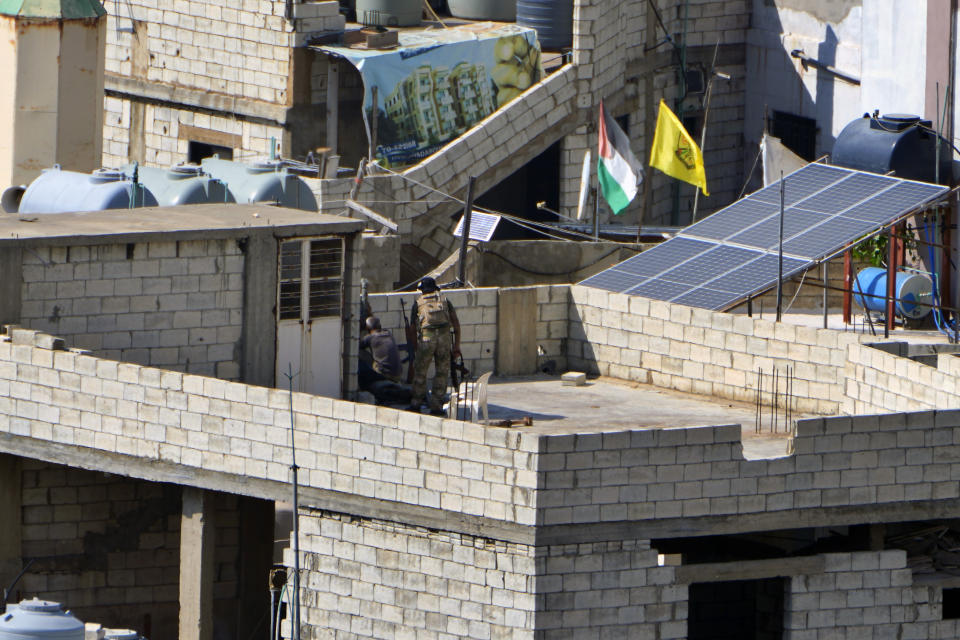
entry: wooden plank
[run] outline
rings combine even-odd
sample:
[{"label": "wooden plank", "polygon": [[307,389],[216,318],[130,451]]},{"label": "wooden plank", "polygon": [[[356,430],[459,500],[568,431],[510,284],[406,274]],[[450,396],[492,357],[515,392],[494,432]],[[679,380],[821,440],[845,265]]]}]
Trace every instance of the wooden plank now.
[{"label": "wooden plank", "polygon": [[537,372],[537,354],[536,325],[538,305],[536,288],[529,287],[501,289],[499,293],[497,333],[497,363],[496,370],[499,375],[528,375]]}]

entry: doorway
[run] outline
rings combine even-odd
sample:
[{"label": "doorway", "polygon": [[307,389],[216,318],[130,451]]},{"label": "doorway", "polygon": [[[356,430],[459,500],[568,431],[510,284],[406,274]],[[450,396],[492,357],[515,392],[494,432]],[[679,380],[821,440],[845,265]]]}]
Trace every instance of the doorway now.
[{"label": "doorway", "polygon": [[341,397],[343,284],[344,274],[344,243],[341,237],[316,237],[285,240],[280,243],[278,265],[277,340],[275,386],[285,388],[288,384],[288,375],[293,374],[293,390],[330,397]]}]

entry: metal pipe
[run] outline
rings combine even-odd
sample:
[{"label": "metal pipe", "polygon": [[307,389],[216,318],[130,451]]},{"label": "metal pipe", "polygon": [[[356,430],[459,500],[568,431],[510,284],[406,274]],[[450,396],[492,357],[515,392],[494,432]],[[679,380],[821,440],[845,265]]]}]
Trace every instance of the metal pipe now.
[{"label": "metal pipe", "polygon": [[777,306],[776,321],[780,322],[782,318],[782,300],[783,278],[783,243],[784,225],[785,203],[785,180],[781,170],[780,193],[779,241],[778,244],[778,272],[777,295]]},{"label": "metal pipe", "polygon": [[469,176],[466,197],[464,205],[463,218],[458,271],[458,278],[460,286],[465,286],[467,281],[465,273],[466,269],[466,258],[470,233],[470,227],[476,176]]},{"label": "metal pipe", "polygon": [[762,369],[758,367],[757,372],[757,389],[755,405],[755,433],[759,433],[761,429],[761,419],[760,415],[762,380]]},{"label": "metal pipe", "polygon": [[829,311],[828,306],[828,292],[827,288],[828,280],[828,274],[827,263],[823,262],[821,265],[821,279],[823,283],[822,299],[823,311],[823,328],[828,329],[828,315]]},{"label": "metal pipe", "polygon": [[291,620],[292,624],[291,632],[293,640],[300,640],[300,570],[299,547],[298,472],[295,457],[295,428],[292,381],[294,376],[292,369],[292,363],[288,363],[288,376],[290,419],[291,449],[291,461],[293,509],[292,517],[293,523],[292,542],[294,561],[294,570],[293,583],[294,594]]}]

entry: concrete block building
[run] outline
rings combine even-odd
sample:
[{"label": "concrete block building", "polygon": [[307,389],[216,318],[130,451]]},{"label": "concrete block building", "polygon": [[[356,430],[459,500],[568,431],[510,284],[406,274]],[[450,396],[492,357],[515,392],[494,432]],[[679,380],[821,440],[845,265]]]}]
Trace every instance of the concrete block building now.
[{"label": "concrete block building", "polygon": [[[948,638],[957,636],[956,581],[934,540],[951,538],[958,508],[958,387],[954,354],[913,360],[914,351],[864,335],[694,309],[573,285],[450,291],[463,316],[463,353],[477,372],[529,373],[547,356],[561,368],[580,369],[662,393],[692,392],[716,410],[756,399],[755,372],[794,367],[793,414],[787,433],[758,437],[745,419],[719,414],[680,424],[655,419],[658,394],[627,410],[627,421],[609,422],[612,407],[566,427],[553,426],[551,415],[536,417],[533,427],[497,427],[413,413],[104,357],[30,328],[8,327],[0,342],[0,427],[3,566],[41,555],[45,561],[23,579],[19,592],[79,603],[74,610],[109,625],[181,631],[181,637],[229,634],[266,606],[265,572],[272,542],[264,526],[276,500],[289,499],[292,436],[300,478],[301,637],[317,638],[590,638],[605,637]],[[397,326],[404,294],[371,295],[371,305],[387,326]],[[294,556],[287,546],[283,562],[291,571]]]}]

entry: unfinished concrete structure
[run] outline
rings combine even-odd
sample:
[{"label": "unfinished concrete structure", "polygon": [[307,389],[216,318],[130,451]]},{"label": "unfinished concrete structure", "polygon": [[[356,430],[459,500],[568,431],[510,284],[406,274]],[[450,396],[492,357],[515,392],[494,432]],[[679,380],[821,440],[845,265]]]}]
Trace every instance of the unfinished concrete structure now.
[{"label": "unfinished concrete structure", "polygon": [[[300,464],[303,637],[715,638],[719,637],[852,638],[950,638],[958,633],[952,576],[919,571],[915,549],[902,541],[926,529],[948,529],[958,514],[958,388],[953,355],[940,354],[936,367],[899,356],[909,350],[871,347],[866,336],[693,309],[573,285],[450,292],[464,323],[463,348],[478,371],[526,372],[537,368],[539,350],[562,366],[699,394],[718,402],[753,401],[756,370],[795,367],[795,410],[811,417],[793,426],[786,456],[743,455],[746,425],[722,424],[682,428],[646,424],[641,406],[631,428],[584,423],[579,428],[551,431],[548,420],[535,430],[497,428],[269,388],[95,357],[31,330],[10,328],[0,344],[0,443],[6,487],[0,533],[9,563],[36,553],[34,545],[110,546],[82,504],[93,501],[117,515],[131,490],[168,499],[167,536],[158,523],[124,517],[127,544],[150,548],[118,573],[79,564],[43,567],[30,573],[22,588],[71,603],[100,581],[131,580],[186,606],[211,606],[196,593],[214,593],[214,626],[223,630],[240,598],[267,596],[225,584],[240,561],[230,550],[240,507],[288,497],[291,427]],[[115,598],[148,597],[140,588],[110,592],[80,611],[112,626]],[[402,294],[371,296],[371,305],[389,327],[398,324]],[[107,471],[115,488],[84,490],[84,498],[54,488],[94,484]],[[169,611],[152,610],[153,625],[172,625]],[[216,559],[201,555],[210,542],[217,547]],[[208,525],[191,524],[197,512]]]},{"label": "unfinished concrete structure", "polygon": [[26,184],[38,176],[41,170],[58,163],[68,170],[89,171],[101,166],[101,136],[95,135],[103,126],[104,49],[106,34],[106,15],[99,0],[55,1],[51,2],[25,1],[4,3],[0,9],[0,84],[4,89],[0,103],[0,116],[5,125],[0,137],[0,191],[11,185]]}]

